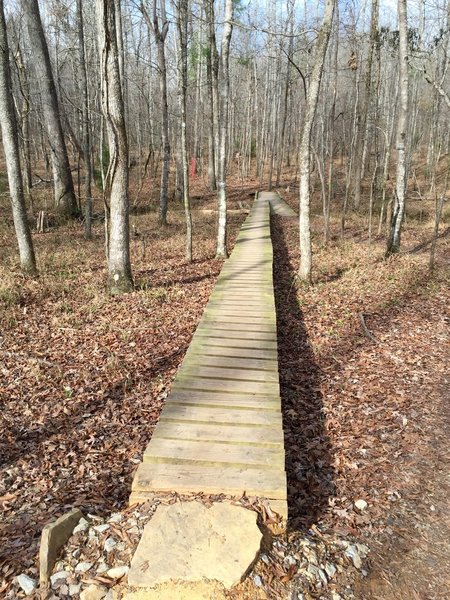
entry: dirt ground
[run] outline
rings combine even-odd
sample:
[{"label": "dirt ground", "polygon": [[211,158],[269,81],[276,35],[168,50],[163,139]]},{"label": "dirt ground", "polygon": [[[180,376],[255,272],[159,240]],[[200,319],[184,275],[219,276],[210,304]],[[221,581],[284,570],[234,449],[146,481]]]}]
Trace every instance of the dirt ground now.
[{"label": "dirt ground", "polygon": [[[277,575],[279,585],[268,584],[258,593],[269,598],[314,598],[401,599],[430,600],[450,598],[449,561],[450,520],[448,427],[449,423],[450,239],[445,234],[438,243],[436,272],[427,272],[431,221],[410,218],[404,230],[402,256],[383,261],[384,239],[375,237],[369,248],[364,219],[352,214],[344,240],[338,236],[338,221],[333,221],[333,238],[328,248],[322,245],[320,213],[314,216],[314,286],[307,288],[298,285],[295,275],[298,264],[298,220],[273,219],[280,372],[286,442],[289,503],[289,536],[295,538],[316,527],[335,535],[352,536],[372,549],[362,571],[338,578],[322,590],[306,589],[292,570]],[[121,298],[109,299],[104,290],[105,275],[102,222],[96,224],[94,241],[84,242],[80,224],[51,227],[46,234],[33,234],[41,273],[39,280],[24,279],[17,270],[13,232],[10,222],[0,226],[0,508],[0,596],[9,590],[14,576],[24,571],[35,577],[39,535],[44,524],[74,506],[102,515],[125,507],[133,474],[157,421],[164,400],[222,264],[213,259],[215,222],[212,196],[205,196],[201,181],[194,193],[195,216],[194,263],[184,264],[184,227],[181,211],[171,211],[169,228],[158,229],[155,211],[137,210],[132,217],[132,259],[137,291]],[[232,188],[231,207],[240,210],[248,204],[257,185],[254,181]],[[243,210],[230,216],[230,248],[245,214]],[[280,191],[296,207],[296,188]],[[368,509],[355,511],[354,501],[365,499]],[[368,337],[361,324],[361,314],[374,340]]]}]

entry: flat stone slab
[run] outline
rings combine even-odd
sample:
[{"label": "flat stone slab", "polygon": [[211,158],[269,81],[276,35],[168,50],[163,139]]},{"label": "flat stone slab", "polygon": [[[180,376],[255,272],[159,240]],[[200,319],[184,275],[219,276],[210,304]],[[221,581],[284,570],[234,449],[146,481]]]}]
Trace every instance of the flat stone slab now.
[{"label": "flat stone slab", "polygon": [[142,537],[131,563],[131,568],[128,575],[128,582],[131,586],[151,588],[172,581],[196,582],[207,579],[219,581],[227,590],[240,582],[254,562],[258,555],[262,538],[262,534],[256,523],[257,514],[242,507],[221,503],[214,504],[210,509],[198,502],[187,502],[164,506],[159,506],[150,522],[146,526]]},{"label": "flat stone slab", "polygon": [[83,515],[79,509],[75,509],[60,517],[55,521],[46,525],[42,531],[39,559],[40,577],[40,583],[42,587],[47,585],[60,548],[65,544]]}]

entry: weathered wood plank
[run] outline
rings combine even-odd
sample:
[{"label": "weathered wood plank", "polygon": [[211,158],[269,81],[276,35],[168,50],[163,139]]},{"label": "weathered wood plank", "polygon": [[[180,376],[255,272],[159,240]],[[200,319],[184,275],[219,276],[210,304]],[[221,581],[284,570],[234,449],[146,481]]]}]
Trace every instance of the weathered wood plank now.
[{"label": "weathered wood plank", "polygon": [[188,390],[179,390],[172,390],[166,399],[166,403],[171,403],[184,404],[200,406],[218,406],[232,408],[245,408],[255,410],[281,411],[281,403],[280,399],[274,396],[244,395],[235,395],[223,394],[219,392],[207,392]]},{"label": "weathered wood plank", "polygon": [[239,444],[226,444],[219,442],[215,442],[183,440],[168,440],[161,438],[154,438],[150,442],[145,451],[143,458],[145,462],[163,462],[178,463],[189,462],[195,464],[220,465],[220,464],[237,466],[256,465],[267,468],[284,468],[284,452],[279,448],[264,448]]},{"label": "weathered wood plank", "polygon": [[228,425],[209,423],[196,424],[187,422],[181,423],[164,422],[160,421],[155,430],[153,437],[161,437],[167,439],[177,440],[181,439],[192,440],[216,441],[247,444],[261,446],[278,446],[283,447],[283,434],[281,428],[267,426],[255,427],[236,425]]},{"label": "weathered wood plank", "polygon": [[238,367],[234,368],[218,367],[209,367],[200,364],[200,361],[191,360],[180,368],[179,374],[190,377],[204,377],[220,379],[259,382],[272,382],[279,383],[278,373],[273,371],[263,370],[242,369]]},{"label": "weathered wood plank", "polygon": [[286,479],[284,471],[247,467],[208,466],[141,463],[135,475],[132,488],[134,492],[149,490],[184,493],[199,493],[214,494],[221,493],[239,496],[244,494],[284,500],[286,496]]},{"label": "weathered wood plank", "polygon": [[279,395],[279,387],[278,383],[272,382],[245,381],[239,380],[229,380],[213,378],[194,378],[180,373],[174,382],[173,389],[189,389],[194,390],[217,391],[230,394],[249,395],[255,394],[274,395]]},{"label": "weathered wood plank", "polygon": [[202,406],[190,406],[173,403],[167,403],[160,417],[160,422],[174,421],[180,423],[187,421],[201,423],[208,423],[212,422],[218,424],[243,425],[251,427],[261,425],[277,427],[282,427],[282,421],[281,414],[276,411],[266,411],[262,410],[256,411],[243,408],[237,408]]}]

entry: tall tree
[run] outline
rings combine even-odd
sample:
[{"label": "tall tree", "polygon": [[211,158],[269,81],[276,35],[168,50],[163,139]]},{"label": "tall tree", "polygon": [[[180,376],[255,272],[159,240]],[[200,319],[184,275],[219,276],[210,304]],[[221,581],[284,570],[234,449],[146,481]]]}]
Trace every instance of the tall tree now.
[{"label": "tall tree", "polygon": [[148,27],[153,33],[156,42],[157,50],[158,70],[160,91],[161,113],[161,141],[163,156],[163,160],[161,176],[160,200],[159,213],[159,222],[163,225],[167,225],[168,197],[168,192],[170,157],[169,118],[167,84],[167,72],[165,42],[169,29],[169,22],[166,15],[165,0],[161,0],[160,5],[160,17],[158,14],[158,5],[157,0],[153,0],[152,7],[152,19],[144,6],[144,2],[141,2],[140,9],[146,20]]},{"label": "tall tree", "polygon": [[221,43],[220,64],[220,135],[218,153],[218,229],[217,236],[216,257],[221,258],[227,258],[227,237],[226,233],[227,221],[226,173],[226,162],[227,150],[226,146],[228,129],[229,81],[229,53],[232,31],[233,9],[233,0],[226,0],[225,5],[225,12],[223,30]]},{"label": "tall tree", "polygon": [[102,93],[102,108],[107,130],[110,160],[105,179],[104,194],[110,208],[110,226],[108,252],[108,287],[111,294],[119,294],[130,291],[133,287],[130,258],[129,235],[128,161],[128,143],[125,125],[124,108],[119,63],[119,54],[116,31],[116,13],[114,4],[107,0],[96,0],[96,16],[99,45]]},{"label": "tall tree", "polygon": [[61,122],[58,99],[50,61],[49,53],[42,25],[39,9],[38,0],[22,0],[29,38],[31,46],[31,54],[36,78],[41,87],[41,96],[48,141],[51,151],[51,157],[54,185],[55,205],[60,212],[67,216],[75,216],[78,211],[70,165]]},{"label": "tall tree", "polygon": [[92,235],[91,223],[92,221],[92,174],[91,144],[90,135],[89,110],[89,101],[87,79],[87,68],[85,56],[84,39],[84,28],[82,0],[77,0],[78,39],[79,47],[80,71],[80,83],[82,98],[82,131],[83,139],[82,143],[85,169],[85,184],[84,188],[85,202],[85,235],[86,239],[91,239]]},{"label": "tall tree", "polygon": [[183,200],[185,212],[186,226],[186,261],[192,262],[192,224],[189,189],[189,175],[188,154],[186,130],[186,125],[187,115],[186,106],[188,75],[187,31],[188,17],[188,0],[178,0],[177,5],[177,25],[178,41],[177,45],[178,55],[178,91],[181,121],[181,153],[183,177]]},{"label": "tall tree", "polygon": [[396,183],[394,207],[391,223],[391,229],[387,244],[387,256],[398,253],[400,249],[401,239],[401,229],[404,216],[407,179],[406,166],[406,150],[408,126],[408,105],[409,87],[408,64],[408,38],[407,15],[407,0],[398,0],[399,47],[399,104],[397,120],[396,142],[397,158]]},{"label": "tall tree", "polygon": [[300,181],[300,213],[299,220],[300,242],[300,258],[299,275],[300,279],[307,282],[311,282],[312,256],[310,222],[310,154],[311,136],[317,104],[325,57],[332,27],[335,0],[326,0],[323,20],[319,30],[315,46],[313,64],[306,100],[306,104],[300,146],[299,159]]},{"label": "tall tree", "polygon": [[36,263],[30,230],[27,218],[24,195],[20,159],[20,152],[18,140],[18,130],[12,92],[11,74],[9,60],[9,50],[3,0],[0,0],[0,120],[2,139],[5,155],[14,224],[18,243],[21,268],[24,272],[34,275],[36,271]]}]

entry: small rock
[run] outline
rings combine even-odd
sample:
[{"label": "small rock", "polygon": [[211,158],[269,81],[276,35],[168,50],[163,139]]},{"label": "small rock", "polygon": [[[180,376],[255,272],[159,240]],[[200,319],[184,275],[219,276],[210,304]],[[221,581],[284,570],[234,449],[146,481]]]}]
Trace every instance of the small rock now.
[{"label": "small rock", "polygon": [[355,567],[355,568],[360,569],[362,565],[362,563],[361,558],[359,554],[358,549],[355,545],[349,544],[346,550],[345,551],[345,555],[351,559]]},{"label": "small rock", "polygon": [[105,541],[104,546],[104,550],[108,553],[112,551],[115,547],[117,544],[116,540],[114,538],[110,537],[108,537]]},{"label": "small rock", "polygon": [[107,593],[107,589],[103,587],[95,585],[90,585],[81,592],[80,596],[80,600],[101,600],[105,597]]},{"label": "small rock", "polygon": [[72,557],[76,559],[78,559],[80,557],[81,551],[79,547],[72,552]]},{"label": "small rock", "polygon": [[336,572],[336,568],[334,564],[330,563],[327,562],[325,565],[325,571],[327,575],[330,579],[334,576]]},{"label": "small rock", "polygon": [[79,521],[77,526],[74,528],[72,533],[74,534],[86,531],[89,527],[89,523],[83,516]]},{"label": "small rock", "polygon": [[92,528],[98,533],[105,533],[105,531],[108,531],[109,527],[108,523],[103,523],[103,525],[96,525]]},{"label": "small rock", "polygon": [[76,565],[75,570],[77,572],[86,573],[93,565],[93,563],[87,562],[81,562]]},{"label": "small rock", "polygon": [[17,582],[20,587],[27,596],[32,594],[36,589],[37,585],[36,581],[31,578],[28,575],[24,574],[20,574],[16,579]]},{"label": "small rock", "polygon": [[65,584],[63,584],[59,589],[59,591],[60,595],[65,596],[69,594],[69,587]]},{"label": "small rock", "polygon": [[52,575],[50,578],[51,585],[54,586],[63,581],[65,581],[70,574],[68,571],[59,571]]},{"label": "small rock", "polygon": [[109,568],[107,564],[103,562],[101,563],[100,563],[97,569],[97,574],[102,574],[106,572]]},{"label": "small rock", "polygon": [[338,593],[332,590],[331,595],[332,600],[342,600],[342,596]]},{"label": "small rock", "polygon": [[261,560],[267,565],[271,564],[270,563],[268,556],[266,554],[262,554],[261,556]]},{"label": "small rock", "polygon": [[113,579],[119,579],[128,573],[129,569],[129,567],[125,565],[121,566],[120,566],[112,568],[107,571],[107,576]]},{"label": "small rock", "polygon": [[109,523],[120,523],[123,519],[123,515],[120,513],[113,513],[110,518],[109,521]]},{"label": "small rock", "polygon": [[255,575],[253,578],[254,582],[257,587],[262,587],[263,583],[261,577],[259,575]]},{"label": "small rock", "polygon": [[74,596],[79,594],[81,589],[81,584],[73,584],[69,586],[69,588],[68,592],[69,596]]},{"label": "small rock", "polygon": [[284,559],[283,563],[289,567],[290,566],[291,566],[295,565],[297,561],[296,560],[292,555],[286,555]]},{"label": "small rock", "polygon": [[92,528],[89,529],[88,537],[92,539],[92,538],[96,538],[97,536],[96,531]]},{"label": "small rock", "polygon": [[363,511],[367,508],[368,505],[366,501],[362,499],[358,499],[360,500],[355,501],[354,505],[358,510]]}]

